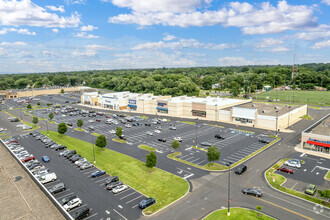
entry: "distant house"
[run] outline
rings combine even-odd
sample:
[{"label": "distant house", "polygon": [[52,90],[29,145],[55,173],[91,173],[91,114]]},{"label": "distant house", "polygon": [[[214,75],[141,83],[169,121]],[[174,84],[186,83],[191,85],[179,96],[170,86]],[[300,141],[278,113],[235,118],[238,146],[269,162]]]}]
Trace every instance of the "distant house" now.
[{"label": "distant house", "polygon": [[217,89],[221,86],[220,85],[219,83],[214,83],[216,84],[212,84],[212,89]]},{"label": "distant house", "polygon": [[272,89],[271,86],[267,85],[263,87],[264,91],[270,91]]}]

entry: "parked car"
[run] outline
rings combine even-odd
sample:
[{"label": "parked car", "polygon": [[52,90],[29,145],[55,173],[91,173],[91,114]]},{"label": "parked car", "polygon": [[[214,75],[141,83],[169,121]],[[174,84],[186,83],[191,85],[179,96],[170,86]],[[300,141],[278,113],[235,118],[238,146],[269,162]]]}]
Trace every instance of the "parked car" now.
[{"label": "parked car", "polygon": [[101,170],[99,171],[93,172],[91,176],[93,178],[95,178],[106,174],[106,171],[105,170]]},{"label": "parked car", "polygon": [[116,187],[112,189],[112,192],[116,194],[125,190],[129,188],[128,187],[127,185],[119,185],[121,186],[116,186]]},{"label": "parked car", "polygon": [[79,166],[83,163],[87,161],[87,159],[83,157],[79,158],[76,162],[75,160],[75,165]]},{"label": "parked car", "polygon": [[150,198],[146,198],[144,199],[138,204],[139,208],[144,209],[153,204],[156,203],[155,199],[151,197]]},{"label": "parked car", "polygon": [[105,182],[105,185],[107,185],[113,182],[119,181],[119,180],[118,176],[112,176],[108,178],[107,178]]},{"label": "parked car", "polygon": [[124,140],[128,139],[123,135],[119,136],[120,139]]},{"label": "parked car", "polygon": [[156,130],[153,131],[158,134],[162,132],[161,131],[156,129]]},{"label": "parked car", "polygon": [[180,142],[182,142],[182,138],[180,137],[175,137],[174,140],[176,140]]},{"label": "parked car", "polygon": [[156,126],[155,129],[160,130],[162,130],[162,127],[160,126]]},{"label": "parked car", "polygon": [[109,133],[111,134],[115,134],[117,132],[114,130],[110,130]]},{"label": "parked car", "polygon": [[92,126],[88,126],[89,131],[90,130],[94,130],[94,127]]},{"label": "parked car", "polygon": [[176,127],[172,125],[173,126],[169,126],[169,129],[172,130],[176,130]]},{"label": "parked car", "polygon": [[68,126],[72,127],[73,125],[73,123],[67,123],[67,127]]},{"label": "parked car", "polygon": [[260,143],[264,143],[268,144],[272,141],[265,139],[262,138],[260,139],[259,140]]},{"label": "parked car", "polygon": [[215,138],[222,140],[226,139],[225,138],[219,134],[217,134],[216,133]]},{"label": "parked car", "polygon": [[61,183],[57,184],[47,190],[52,194],[54,194],[64,191],[66,189],[66,185],[64,183]]},{"label": "parked car", "polygon": [[61,199],[60,202],[62,206],[66,204],[70,201],[78,197],[75,195],[70,195],[68,196],[67,196]]},{"label": "parked car", "polygon": [[60,151],[59,156],[63,156],[69,152],[71,150],[65,150],[61,152]]},{"label": "parked car", "polygon": [[261,190],[260,190],[253,188],[244,188],[242,191],[244,194],[253,195],[257,197],[261,197],[262,195],[262,194]]},{"label": "parked car", "polygon": [[234,173],[235,171],[235,174],[239,175],[246,171],[247,170],[247,166],[245,164],[241,164],[236,167]]},{"label": "parked car", "polygon": [[286,167],[280,167],[276,169],[279,171],[280,171],[292,174],[294,173],[294,171]]},{"label": "parked car", "polygon": [[153,132],[149,131],[147,131],[146,134],[152,136],[153,136]]},{"label": "parked car", "polygon": [[75,154],[77,155],[72,155],[74,156],[70,157],[70,161],[73,163],[74,163],[82,157],[78,154]]},{"label": "parked car", "polygon": [[79,206],[83,203],[82,202],[79,198],[75,198],[73,199],[65,204],[65,205],[62,207],[68,211],[70,211],[70,210]]},{"label": "parked car", "polygon": [[45,175],[39,177],[39,181],[44,184],[48,183],[49,182],[55,181],[57,178],[56,174],[54,173],[49,173]]},{"label": "parked car", "polygon": [[53,149],[56,151],[62,150],[67,148],[65,147],[67,146],[60,145],[55,148]]},{"label": "parked car", "polygon": [[96,119],[96,122],[101,122],[101,120],[100,119]]},{"label": "parked car", "polygon": [[88,162],[84,162],[84,163],[80,165],[80,169],[82,170],[87,169],[93,167],[93,164],[87,161]]},{"label": "parked car", "polygon": [[317,189],[317,187],[313,184],[309,184],[307,188],[305,189],[305,193],[310,195],[314,195]]},{"label": "parked car", "polygon": [[118,186],[119,186],[123,184],[121,181],[115,181],[117,182],[113,182],[109,184],[108,184],[106,188],[108,189],[106,190],[111,190]]},{"label": "parked car", "polygon": [[32,155],[28,155],[24,157],[20,160],[23,162],[27,162],[31,160],[34,160],[36,158]]},{"label": "parked car", "polygon": [[289,160],[284,163],[284,164],[291,167],[297,168],[301,168],[301,163],[300,162],[298,163],[295,161]]},{"label": "parked car", "polygon": [[211,145],[211,143],[207,142],[202,142],[201,145],[204,146],[210,147]]},{"label": "parked car", "polygon": [[151,123],[145,123],[145,126],[151,126]]},{"label": "parked car", "polygon": [[49,162],[50,160],[48,156],[42,156],[42,160],[45,162]]},{"label": "parked car", "polygon": [[166,139],[164,138],[158,138],[157,140],[162,142],[166,142]]},{"label": "parked car", "polygon": [[76,220],[79,220],[84,218],[88,216],[90,212],[90,209],[88,208],[84,207],[76,211],[72,214],[72,218]]}]

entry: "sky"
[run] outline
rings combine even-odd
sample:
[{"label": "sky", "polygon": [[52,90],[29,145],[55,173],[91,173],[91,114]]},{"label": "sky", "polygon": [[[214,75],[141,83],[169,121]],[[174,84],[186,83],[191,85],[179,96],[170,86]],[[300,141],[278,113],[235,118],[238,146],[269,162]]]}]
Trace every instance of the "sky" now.
[{"label": "sky", "polygon": [[288,0],[274,1],[255,0],[235,1],[213,0],[0,0],[0,73],[29,73],[88,70],[177,67],[230,66],[253,65],[287,65],[307,63],[330,63],[330,0]]}]

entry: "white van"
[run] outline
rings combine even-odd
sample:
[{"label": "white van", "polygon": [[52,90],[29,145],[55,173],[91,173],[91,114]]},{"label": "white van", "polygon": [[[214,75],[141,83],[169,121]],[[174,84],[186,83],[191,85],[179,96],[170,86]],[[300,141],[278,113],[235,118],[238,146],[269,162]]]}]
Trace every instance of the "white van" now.
[{"label": "white van", "polygon": [[40,176],[39,179],[40,182],[44,184],[48,183],[49,182],[54,181],[58,178],[57,177],[55,173],[48,173],[48,174]]}]

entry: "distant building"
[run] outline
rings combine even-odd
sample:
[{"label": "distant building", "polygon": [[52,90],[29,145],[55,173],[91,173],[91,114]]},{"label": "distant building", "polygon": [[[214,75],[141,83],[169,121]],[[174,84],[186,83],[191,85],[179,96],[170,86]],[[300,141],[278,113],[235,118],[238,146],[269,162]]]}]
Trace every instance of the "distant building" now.
[{"label": "distant building", "polygon": [[216,84],[212,84],[212,89],[216,89],[220,88],[220,84],[218,83],[214,83]]},{"label": "distant building", "polygon": [[264,91],[270,91],[272,89],[271,86],[267,85],[263,87]]}]

